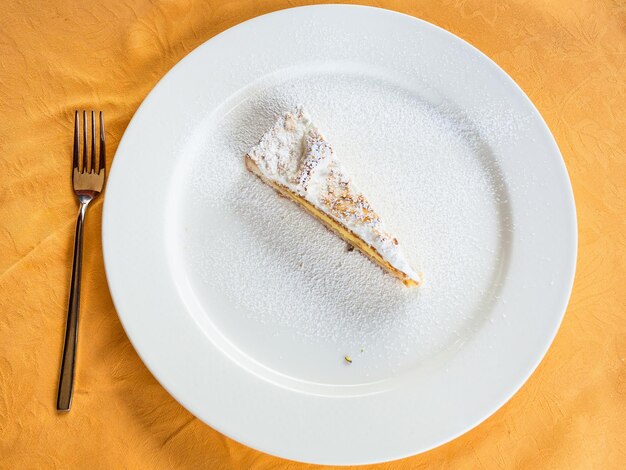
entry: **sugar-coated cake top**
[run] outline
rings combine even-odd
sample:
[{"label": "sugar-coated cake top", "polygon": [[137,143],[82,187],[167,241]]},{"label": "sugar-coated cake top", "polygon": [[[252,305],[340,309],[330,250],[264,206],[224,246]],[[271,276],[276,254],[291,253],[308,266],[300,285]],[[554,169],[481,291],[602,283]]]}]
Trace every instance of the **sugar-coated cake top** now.
[{"label": "sugar-coated cake top", "polygon": [[252,158],[266,178],[283,185],[299,195],[346,227],[378,251],[385,260],[412,279],[419,283],[421,278],[410,266],[399,248],[397,239],[387,232],[379,216],[374,210],[365,196],[359,192],[342,166],[330,144],[312,122],[302,106],[298,106],[293,112],[288,112],[278,118],[273,127],[264,134],[260,142],[249,151],[248,155]]}]

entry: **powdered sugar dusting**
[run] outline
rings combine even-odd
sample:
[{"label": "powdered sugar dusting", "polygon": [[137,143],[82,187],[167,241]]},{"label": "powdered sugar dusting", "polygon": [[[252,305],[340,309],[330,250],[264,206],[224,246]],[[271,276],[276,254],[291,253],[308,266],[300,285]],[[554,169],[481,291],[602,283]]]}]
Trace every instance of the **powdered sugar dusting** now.
[{"label": "powdered sugar dusting", "polygon": [[[449,103],[428,101],[431,94],[401,86],[390,79],[346,72],[277,75],[250,88],[224,105],[198,131],[202,137],[193,152],[193,159],[181,177],[185,182],[180,205],[180,245],[193,289],[220,330],[248,354],[278,371],[303,379],[335,383],[353,383],[381,379],[419,365],[465,341],[473,328],[485,318],[486,306],[496,293],[498,278],[506,265],[507,235],[510,223],[504,186],[490,150],[502,132],[512,132],[524,122],[499,123],[497,108],[484,116],[466,116]],[[426,283],[418,289],[408,289],[356,251],[349,252],[343,242],[295,204],[283,198],[246,171],[242,158],[279,116],[299,103],[304,103],[350,173],[385,220],[388,229],[401,240],[407,260],[424,271]],[[235,307],[227,312],[215,308],[216,291],[222,302]],[[353,359],[347,372],[343,356],[347,354]],[[246,341],[247,336],[267,341]]]}]

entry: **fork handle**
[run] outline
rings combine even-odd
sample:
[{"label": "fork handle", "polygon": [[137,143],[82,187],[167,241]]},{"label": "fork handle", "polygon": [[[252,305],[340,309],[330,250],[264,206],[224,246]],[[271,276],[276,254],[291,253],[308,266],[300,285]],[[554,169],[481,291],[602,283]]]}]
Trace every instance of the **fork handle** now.
[{"label": "fork handle", "polygon": [[57,411],[69,411],[72,399],[77,344],[78,326],[78,319],[80,304],[80,295],[82,264],[83,229],[87,206],[89,202],[81,202],[77,220],[75,234],[69,301],[63,352],[58,389],[57,406]]}]

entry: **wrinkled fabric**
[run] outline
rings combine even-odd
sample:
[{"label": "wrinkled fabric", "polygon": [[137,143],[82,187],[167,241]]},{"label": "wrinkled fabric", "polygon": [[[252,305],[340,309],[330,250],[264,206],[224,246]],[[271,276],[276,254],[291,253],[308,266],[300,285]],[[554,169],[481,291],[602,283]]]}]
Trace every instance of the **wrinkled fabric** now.
[{"label": "wrinkled fabric", "polygon": [[[126,468],[297,469],[309,467],[263,454],[224,437],[189,414],[156,381],[142,363],[124,333],[107,290],[101,250],[101,197],[90,209],[86,221],[82,305],[74,402],[70,414],[56,414],[55,397],[65,323],[74,226],[77,207],[69,182],[73,109],[101,109],[106,112],[109,166],[122,135],[136,108],[162,75],[191,50],[224,29],[263,13],[307,3],[302,1],[112,0],[101,1],[2,1],[0,20],[0,468]],[[580,236],[577,275],[570,304],[558,336],[542,364],[518,394],[486,422],[451,443],[421,455],[379,467],[390,469],[444,468],[617,468],[626,465],[626,104],[626,6],[622,1],[518,0],[497,3],[490,0],[380,1],[371,4],[405,12],[443,27],[478,47],[510,74],[536,104],[554,134],[565,159],[576,197]]]}]

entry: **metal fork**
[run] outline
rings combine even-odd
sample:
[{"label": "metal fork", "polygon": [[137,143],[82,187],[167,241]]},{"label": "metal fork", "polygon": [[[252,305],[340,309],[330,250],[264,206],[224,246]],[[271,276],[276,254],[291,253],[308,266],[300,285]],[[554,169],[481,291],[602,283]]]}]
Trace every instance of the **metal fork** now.
[{"label": "metal fork", "polygon": [[74,191],[80,204],[75,233],[69,301],[63,353],[59,382],[57,401],[57,411],[69,411],[72,400],[76,355],[82,264],[83,230],[86,212],[89,205],[103,190],[106,170],[105,137],[103,113],[99,111],[99,155],[96,162],[96,136],[95,113],[91,110],[91,152],[87,150],[87,112],[83,110],[82,115],[83,126],[82,133],[83,146],[82,151],[82,164],[80,164],[79,137],[80,131],[79,112],[75,111],[72,182]]}]

